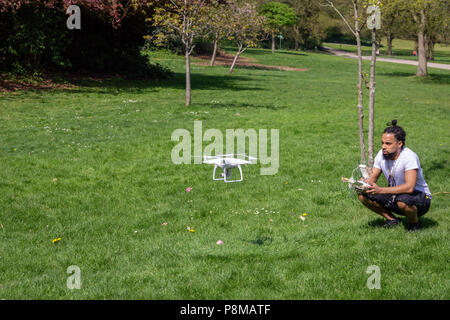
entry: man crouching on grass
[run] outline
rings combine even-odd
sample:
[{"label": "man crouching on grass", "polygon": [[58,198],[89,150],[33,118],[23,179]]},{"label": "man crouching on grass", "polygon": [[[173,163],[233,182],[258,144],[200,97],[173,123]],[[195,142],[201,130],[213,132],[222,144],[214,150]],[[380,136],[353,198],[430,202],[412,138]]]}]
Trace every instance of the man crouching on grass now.
[{"label": "man crouching on grass", "polygon": [[[385,129],[382,136],[382,148],[378,153],[374,161],[374,165],[370,178],[365,181],[371,185],[367,190],[359,194],[359,200],[369,209],[384,217],[386,221],[383,226],[389,228],[397,225],[402,221],[393,215],[393,213],[407,217],[409,221],[408,231],[420,230],[422,226],[418,218],[425,214],[429,209],[431,201],[431,194],[427,184],[424,179],[418,156],[411,150],[405,147],[406,132],[399,126],[397,126],[397,120],[393,120],[392,125]],[[388,187],[380,187],[376,183],[382,171],[387,180],[389,185]]]}]

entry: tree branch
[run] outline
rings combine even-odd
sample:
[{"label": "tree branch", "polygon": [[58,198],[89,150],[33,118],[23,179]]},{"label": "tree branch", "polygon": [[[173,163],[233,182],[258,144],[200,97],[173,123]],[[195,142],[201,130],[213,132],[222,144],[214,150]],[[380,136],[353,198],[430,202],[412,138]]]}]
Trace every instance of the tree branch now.
[{"label": "tree branch", "polygon": [[350,25],[347,20],[343,15],[334,5],[332,1],[328,0],[325,1],[329,4],[323,4],[319,3],[320,6],[326,7],[330,7],[334,9],[339,15],[345,23],[350,30],[354,36],[356,36],[356,32],[354,30]]}]

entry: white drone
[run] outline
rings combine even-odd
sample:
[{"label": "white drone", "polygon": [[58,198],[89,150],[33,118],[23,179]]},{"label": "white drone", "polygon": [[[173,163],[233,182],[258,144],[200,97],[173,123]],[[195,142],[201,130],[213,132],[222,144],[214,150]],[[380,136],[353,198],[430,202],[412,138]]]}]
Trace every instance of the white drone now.
[{"label": "white drone", "polygon": [[[213,180],[217,181],[232,182],[239,182],[243,180],[242,168],[241,167],[242,165],[255,164],[257,159],[257,158],[249,156],[245,154],[237,154],[236,156],[240,155],[244,157],[244,159],[235,158],[233,154],[227,154],[225,155],[207,156],[203,156],[203,163],[210,164],[214,165],[213,176]],[[239,169],[240,175],[240,179],[236,180],[229,180],[231,176],[231,169],[236,167]],[[220,174],[220,177],[216,177],[216,170],[218,167],[222,168],[224,172]]]},{"label": "white drone", "polygon": [[[348,183],[349,188],[352,188],[359,191],[363,191],[368,190],[366,189],[370,187],[370,184],[366,183],[363,179],[368,179],[370,176],[368,170],[368,169],[365,165],[361,164],[353,170],[351,178],[347,178],[343,177],[340,179],[344,182]],[[355,170],[356,172],[359,168],[359,170],[362,176],[362,179],[358,179],[360,180],[354,178]]]}]

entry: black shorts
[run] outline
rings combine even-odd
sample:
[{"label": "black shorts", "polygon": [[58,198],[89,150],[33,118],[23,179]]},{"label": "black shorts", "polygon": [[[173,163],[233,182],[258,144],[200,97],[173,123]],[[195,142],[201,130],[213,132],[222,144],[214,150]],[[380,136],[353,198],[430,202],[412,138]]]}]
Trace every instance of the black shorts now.
[{"label": "black shorts", "polygon": [[431,200],[425,193],[415,190],[410,194],[400,194],[396,195],[390,194],[379,194],[373,195],[364,193],[362,194],[370,200],[375,201],[385,208],[391,211],[400,215],[404,215],[397,206],[397,202],[403,202],[409,206],[414,205],[417,207],[419,217],[423,215],[429,211]]}]

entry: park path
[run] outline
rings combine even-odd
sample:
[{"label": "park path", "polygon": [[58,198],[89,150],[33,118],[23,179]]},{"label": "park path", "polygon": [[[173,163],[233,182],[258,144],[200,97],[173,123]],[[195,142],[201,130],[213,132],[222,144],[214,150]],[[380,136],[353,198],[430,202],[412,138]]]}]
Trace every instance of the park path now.
[{"label": "park path", "polygon": [[[389,62],[394,63],[405,64],[417,66],[419,62],[412,60],[407,60],[391,58],[385,58],[377,57],[376,60],[377,61]],[[352,58],[357,58],[357,54],[341,50],[331,48],[327,47],[324,47],[325,50],[337,56],[340,56]],[[450,64],[443,64],[427,62],[427,67],[442,69],[446,70],[450,70]],[[369,56],[363,56],[362,59],[365,60],[369,60],[372,58]]]}]

